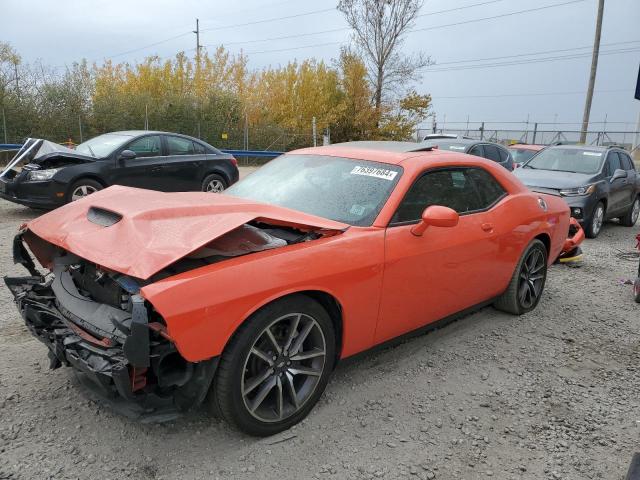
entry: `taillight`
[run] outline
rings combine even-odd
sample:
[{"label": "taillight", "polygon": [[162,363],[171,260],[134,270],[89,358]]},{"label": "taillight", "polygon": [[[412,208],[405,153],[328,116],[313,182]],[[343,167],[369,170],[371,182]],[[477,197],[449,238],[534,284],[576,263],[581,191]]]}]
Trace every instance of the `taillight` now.
[{"label": "taillight", "polygon": [[230,159],[233,165],[236,167],[238,166],[238,163],[236,159],[234,158],[236,157],[231,157],[231,159]]}]

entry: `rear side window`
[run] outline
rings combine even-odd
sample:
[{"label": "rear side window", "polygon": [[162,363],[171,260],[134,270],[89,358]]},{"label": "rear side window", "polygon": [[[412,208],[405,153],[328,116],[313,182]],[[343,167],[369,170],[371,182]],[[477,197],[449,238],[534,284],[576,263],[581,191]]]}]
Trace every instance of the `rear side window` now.
[{"label": "rear side window", "polygon": [[495,179],[487,172],[481,169],[473,168],[459,168],[457,169],[446,169],[428,172],[421,177],[412,185],[392,219],[392,223],[414,222],[419,220],[425,208],[434,205],[439,205],[451,208],[460,214],[470,213],[488,208],[506,193]]},{"label": "rear side window", "polygon": [[497,146],[500,157],[500,161],[503,162],[507,161],[509,156],[509,152],[507,150],[503,148],[498,147]]},{"label": "rear side window", "polygon": [[168,152],[169,155],[193,155],[195,152],[194,146],[194,142],[188,139],[179,137],[167,136]]},{"label": "rear side window", "polygon": [[484,145],[485,157],[486,158],[494,161],[499,163],[502,161],[500,155],[499,148],[493,145]]},{"label": "rear side window", "polygon": [[477,145],[473,147],[472,147],[468,153],[468,154],[477,156],[482,157],[484,157],[484,153],[482,147],[483,146]]},{"label": "rear side window", "polygon": [[130,143],[127,147],[128,150],[135,152],[138,158],[143,157],[153,157],[161,155],[161,147],[160,136],[153,135],[151,136],[146,136],[135,140]]},{"label": "rear side window", "polygon": [[194,152],[197,154],[202,154],[206,153],[205,147],[197,142],[193,142],[194,146]]},{"label": "rear side window", "polygon": [[621,159],[623,168],[626,170],[635,170],[635,167],[630,157],[625,153],[618,152],[619,158]]}]

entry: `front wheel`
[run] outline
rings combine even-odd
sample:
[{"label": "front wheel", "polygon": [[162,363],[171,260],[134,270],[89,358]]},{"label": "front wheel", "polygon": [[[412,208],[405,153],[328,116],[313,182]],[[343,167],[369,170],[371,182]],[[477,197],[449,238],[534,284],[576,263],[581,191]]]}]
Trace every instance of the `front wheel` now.
[{"label": "front wheel", "polygon": [[313,299],[303,295],[293,295],[271,304],[258,311],[245,322],[231,340],[221,358],[210,401],[215,402],[214,409],[219,411],[224,419],[251,435],[263,436],[272,435],[289,428],[304,418],[318,401],[326,386],[335,361],[335,334],[331,320],[325,309]]},{"label": "front wheel", "polygon": [[640,214],[640,196],[636,197],[636,198],[628,212],[622,217],[620,219],[622,225],[629,227],[633,227],[637,221]]},{"label": "front wheel", "polygon": [[545,245],[539,240],[535,239],[529,245],[520,259],[507,289],[496,301],[494,305],[497,309],[517,315],[523,314],[533,310],[537,305],[540,299],[545,286],[547,271],[547,251]]},{"label": "front wheel", "polygon": [[593,211],[592,215],[584,224],[585,236],[588,238],[596,238],[600,232],[604,223],[605,209],[603,202],[598,202],[596,206]]},{"label": "front wheel", "polygon": [[103,185],[96,181],[91,179],[85,178],[77,181],[68,189],[66,197],[67,202],[71,202],[79,200],[86,197],[91,194],[96,192],[104,188]]},{"label": "front wheel", "polygon": [[206,177],[203,182],[202,187],[202,192],[217,193],[223,192],[227,188],[227,184],[223,177],[217,174],[211,174]]}]

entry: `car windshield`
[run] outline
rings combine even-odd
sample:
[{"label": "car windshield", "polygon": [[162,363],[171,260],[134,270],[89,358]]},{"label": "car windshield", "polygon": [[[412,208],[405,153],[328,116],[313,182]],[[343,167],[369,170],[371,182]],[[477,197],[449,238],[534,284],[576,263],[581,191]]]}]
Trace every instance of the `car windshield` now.
[{"label": "car windshield", "polygon": [[524,149],[510,149],[514,162],[521,164],[531,159],[538,152],[530,150]]},{"label": "car windshield", "polygon": [[76,146],[76,152],[88,155],[97,158],[105,158],[118,148],[128,141],[132,140],[132,136],[128,135],[114,134],[103,134],[80,144]]},{"label": "car windshield", "polygon": [[402,168],[398,166],[368,161],[329,156],[288,154],[275,159],[224,192],[234,196],[289,208],[303,212],[356,226],[370,226],[383,206],[402,174]]},{"label": "car windshield", "polygon": [[602,165],[604,155],[602,151],[576,148],[549,148],[540,152],[527,163],[524,168],[559,171],[588,174],[594,174],[598,172]]}]

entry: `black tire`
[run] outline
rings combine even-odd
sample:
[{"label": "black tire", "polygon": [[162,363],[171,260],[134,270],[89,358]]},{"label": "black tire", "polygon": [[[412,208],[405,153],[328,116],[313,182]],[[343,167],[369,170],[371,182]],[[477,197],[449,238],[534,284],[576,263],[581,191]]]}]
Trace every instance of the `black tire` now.
[{"label": "black tire", "polygon": [[[547,270],[547,258],[548,254],[545,246],[539,239],[534,239],[525,250],[518,263],[511,280],[507,289],[494,303],[494,307],[498,309],[512,314],[519,315],[526,313],[535,309],[543,293],[546,280]],[[527,301],[526,294],[528,292],[532,301]],[[522,296],[522,291],[525,295],[524,299]],[[526,287],[527,291],[523,291]],[[537,293],[534,298],[535,291]]]},{"label": "black tire", "polygon": [[[223,419],[250,435],[261,436],[273,435],[289,428],[305,418],[320,398],[326,386],[335,362],[335,334],[332,322],[326,310],[316,301],[302,294],[296,294],[271,303],[252,315],[236,332],[222,354],[209,400],[218,404],[209,407],[214,412],[219,412]],[[318,349],[306,350],[317,339],[324,341],[324,354],[311,359],[293,360],[297,356],[312,353]],[[281,348],[280,353],[270,351],[263,345],[273,345],[272,336]],[[311,328],[298,348],[296,340],[311,323]],[[303,367],[316,373],[312,375],[298,371]],[[316,366],[322,361],[321,370]],[[264,390],[269,392],[260,397]],[[266,418],[269,414],[276,418]],[[261,355],[255,355],[256,349]],[[302,363],[311,362],[311,366]],[[295,336],[289,334],[296,331]]]},{"label": "black tire", "polygon": [[632,227],[635,225],[639,215],[640,215],[640,196],[637,196],[630,208],[624,216],[620,217],[620,223],[624,226],[628,227]]},{"label": "black tire", "polygon": [[[606,209],[603,202],[599,201],[595,206],[591,215],[584,223],[583,227],[585,232],[585,236],[592,239],[597,237],[601,231],[604,224],[604,220],[606,213]],[[598,219],[598,215],[601,210],[601,216],[599,221]]]},{"label": "black tire", "polygon": [[[101,183],[95,180],[88,178],[82,178],[73,183],[68,189],[66,194],[65,199],[67,203],[74,201],[87,196],[92,193],[96,192],[103,189],[104,187]],[[79,191],[84,191],[85,193],[82,197],[78,197],[77,198],[75,194]]]},{"label": "black tire", "polygon": [[218,193],[223,191],[228,188],[228,184],[226,180],[222,176],[218,174],[210,174],[203,180],[202,187],[202,192],[214,192]]}]

